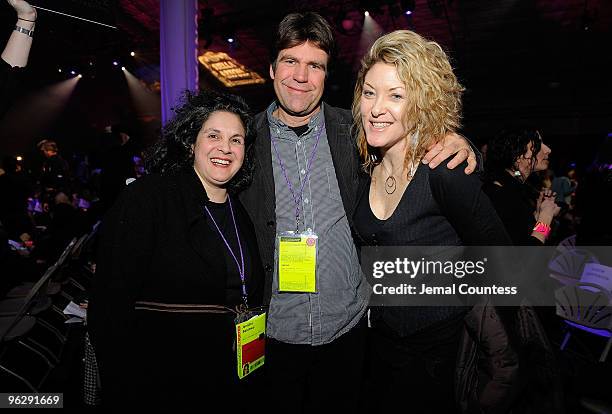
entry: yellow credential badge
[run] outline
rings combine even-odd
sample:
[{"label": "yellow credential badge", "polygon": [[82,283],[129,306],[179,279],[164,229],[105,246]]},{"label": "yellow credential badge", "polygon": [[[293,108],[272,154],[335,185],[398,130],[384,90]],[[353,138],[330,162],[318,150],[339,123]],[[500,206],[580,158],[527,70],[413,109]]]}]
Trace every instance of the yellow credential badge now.
[{"label": "yellow credential badge", "polygon": [[282,234],[278,236],[279,257],[278,260],[278,269],[279,291],[284,292],[293,292],[316,293],[316,267],[318,239],[316,234],[312,233],[296,234]]},{"label": "yellow credential badge", "polygon": [[238,376],[240,380],[265,364],[265,340],[266,318],[266,313],[264,312],[236,325],[236,334],[237,372]]}]

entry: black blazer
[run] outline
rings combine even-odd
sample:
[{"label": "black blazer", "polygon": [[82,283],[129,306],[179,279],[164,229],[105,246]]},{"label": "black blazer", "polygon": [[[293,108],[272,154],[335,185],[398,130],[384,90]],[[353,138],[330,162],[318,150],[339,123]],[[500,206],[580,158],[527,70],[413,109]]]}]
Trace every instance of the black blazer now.
[{"label": "black blazer", "polygon": [[[271,297],[272,279],[273,275],[275,236],[276,232],[275,209],[276,204],[271,152],[270,128],[265,111],[258,114],[255,119],[255,126],[257,133],[255,145],[256,161],[252,185],[240,194],[240,198],[246,207],[255,228],[265,272],[264,302],[268,304]],[[350,111],[322,104],[325,118],[325,128],[343,204],[351,228],[358,183],[359,158],[356,143],[351,134],[352,116]]]},{"label": "black blazer", "polygon": [[[144,400],[137,401],[143,394],[155,395],[150,404],[164,406],[179,398],[199,398],[198,389],[209,389],[213,398],[216,388],[229,387],[236,382],[234,354],[232,348],[234,335],[233,314],[175,313],[135,309],[135,301],[188,304],[225,305],[227,269],[223,243],[207,222],[204,205],[208,199],[201,182],[192,169],[184,172],[166,176],[152,175],[144,177],[129,185],[104,219],[101,230],[96,274],[92,288],[88,313],[90,335],[97,355],[100,368],[104,401],[110,405],[124,403],[146,404]],[[234,210],[242,241],[251,254],[251,272],[246,276],[250,307],[262,304],[263,274],[253,227],[240,202],[234,198]]]}]

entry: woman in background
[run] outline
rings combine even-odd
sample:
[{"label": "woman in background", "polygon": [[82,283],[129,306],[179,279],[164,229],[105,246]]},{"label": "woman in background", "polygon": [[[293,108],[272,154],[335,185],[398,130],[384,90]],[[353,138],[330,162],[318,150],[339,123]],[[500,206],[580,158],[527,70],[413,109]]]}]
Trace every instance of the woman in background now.
[{"label": "woman in background", "polygon": [[553,218],[558,214],[560,209],[555,202],[555,195],[549,188],[539,192],[525,182],[532,173],[547,170],[549,162],[548,158],[551,152],[550,148],[543,142],[540,134],[537,130],[515,129],[508,129],[494,137],[488,144],[488,153],[485,171],[487,177],[484,189],[491,200],[507,231],[515,245],[543,245],[550,234]]}]

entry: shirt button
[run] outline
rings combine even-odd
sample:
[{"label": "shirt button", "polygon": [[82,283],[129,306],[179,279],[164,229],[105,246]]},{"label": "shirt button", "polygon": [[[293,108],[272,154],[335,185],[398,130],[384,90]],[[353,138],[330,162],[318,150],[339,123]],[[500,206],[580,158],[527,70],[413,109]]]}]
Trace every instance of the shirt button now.
[{"label": "shirt button", "polygon": [[304,201],[305,204],[308,204],[309,203],[309,199],[307,198],[305,198]]},{"label": "shirt button", "polygon": [[298,140],[297,143],[298,146],[301,146],[301,141]]},{"label": "shirt button", "polygon": [[318,131],[318,126],[315,126],[314,131]]},{"label": "shirt button", "polygon": [[300,172],[303,176],[306,172],[304,169],[301,169]]},{"label": "shirt button", "polygon": [[273,222],[275,221],[271,220],[266,223],[268,227],[273,227],[275,223]]},{"label": "shirt button", "polygon": [[272,270],[272,266],[269,264],[268,263],[265,267],[265,269],[267,272],[271,272]]},{"label": "shirt button", "polygon": [[277,128],[276,131],[277,134],[280,134],[280,129]]}]

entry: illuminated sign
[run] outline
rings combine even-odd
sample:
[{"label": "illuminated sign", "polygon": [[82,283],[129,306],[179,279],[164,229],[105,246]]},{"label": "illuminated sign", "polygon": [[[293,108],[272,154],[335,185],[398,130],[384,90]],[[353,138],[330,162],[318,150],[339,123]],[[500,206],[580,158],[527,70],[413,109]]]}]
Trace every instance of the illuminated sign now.
[{"label": "illuminated sign", "polygon": [[240,64],[234,59],[225,53],[219,52],[208,51],[198,57],[199,62],[216,78],[222,82],[227,87],[232,87],[253,84],[261,84],[266,81],[260,75],[253,71],[248,70],[245,66]]}]

